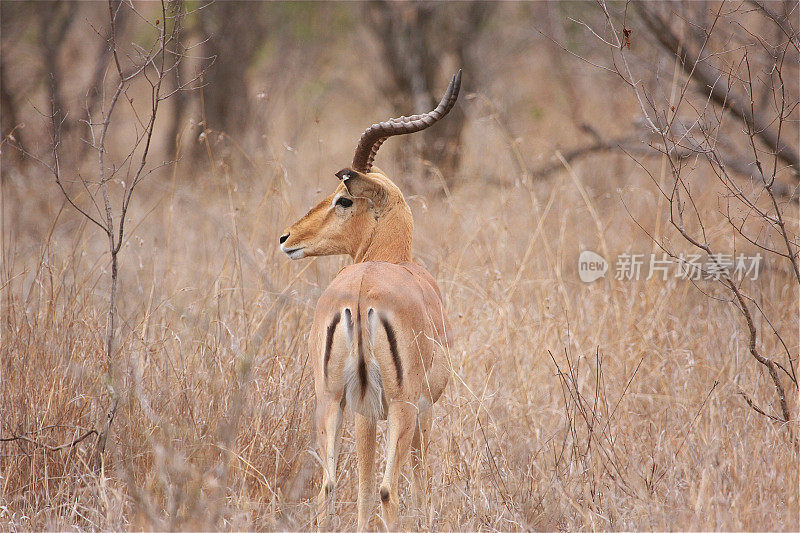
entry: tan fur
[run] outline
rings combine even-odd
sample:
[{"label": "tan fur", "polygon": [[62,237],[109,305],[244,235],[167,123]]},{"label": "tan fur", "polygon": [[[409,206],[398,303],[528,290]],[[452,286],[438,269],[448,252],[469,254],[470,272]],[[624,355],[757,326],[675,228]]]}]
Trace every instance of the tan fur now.
[{"label": "tan fur", "polygon": [[[358,183],[341,182],[334,192],[323,200],[303,217],[283,232],[290,235],[281,247],[285,249],[303,247],[305,256],[334,255],[346,254],[351,256],[355,262],[370,261],[381,261],[396,262],[411,261],[411,243],[413,231],[413,221],[410,210],[397,186],[381,172],[377,171],[358,175]],[[354,201],[353,208],[332,207],[334,199],[343,196]]]},{"label": "tan fur", "polygon": [[[359,469],[358,530],[367,529],[375,500],[374,457],[376,422],[385,415],[388,419],[386,468],[380,488],[384,522],[390,530],[396,527],[398,507],[398,486],[400,469],[414,447],[413,486],[416,504],[424,506],[427,500],[424,458],[431,421],[430,408],[441,395],[450,376],[445,351],[448,344],[448,327],[439,290],[431,275],[411,258],[413,226],[411,212],[400,191],[391,180],[379,171],[363,174],[350,171],[350,177],[338,185],[337,190],[285,231],[282,249],[294,258],[317,255],[348,254],[356,263],[343,269],[319,299],[309,337],[309,348],[313,359],[317,408],[317,439],[324,464],[322,488],[319,495],[320,527],[325,528],[334,510],[338,445],[343,411],[348,405],[356,417],[356,447]],[[333,205],[341,195],[354,201],[350,208]]]}]

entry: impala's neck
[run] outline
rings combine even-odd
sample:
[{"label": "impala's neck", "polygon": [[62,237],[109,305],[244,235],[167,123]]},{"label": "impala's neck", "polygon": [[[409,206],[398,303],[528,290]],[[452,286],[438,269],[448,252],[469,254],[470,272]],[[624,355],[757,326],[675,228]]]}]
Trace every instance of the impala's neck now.
[{"label": "impala's neck", "polygon": [[393,263],[410,262],[412,258],[413,221],[410,209],[405,201],[401,200],[386,209],[377,220],[373,230],[365,236],[355,253],[351,255],[355,263],[369,261],[384,261]]}]

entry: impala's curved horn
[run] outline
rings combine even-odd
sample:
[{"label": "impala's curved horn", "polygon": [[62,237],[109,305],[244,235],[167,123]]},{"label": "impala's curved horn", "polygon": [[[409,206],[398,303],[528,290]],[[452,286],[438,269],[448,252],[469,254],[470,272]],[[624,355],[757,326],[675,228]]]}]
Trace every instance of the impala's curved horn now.
[{"label": "impala's curved horn", "polygon": [[352,165],[353,169],[359,172],[365,173],[370,171],[375,157],[380,146],[387,138],[392,136],[413,133],[426,129],[448,114],[456,102],[459,93],[461,82],[461,69],[454,75],[443,98],[435,109],[427,113],[390,119],[370,126],[362,135],[356,149]]}]

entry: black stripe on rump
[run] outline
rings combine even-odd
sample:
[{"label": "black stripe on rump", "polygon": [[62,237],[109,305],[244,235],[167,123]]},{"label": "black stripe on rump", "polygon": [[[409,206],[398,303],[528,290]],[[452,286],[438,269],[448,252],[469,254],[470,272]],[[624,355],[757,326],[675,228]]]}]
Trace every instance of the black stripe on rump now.
[{"label": "black stripe on rump", "polygon": [[324,375],[326,379],[328,375],[328,365],[333,339],[334,331],[340,320],[340,314],[336,314],[333,318],[327,329],[326,338],[324,357]]},{"label": "black stripe on rump", "polygon": [[358,372],[361,385],[361,396],[363,400],[366,393],[368,381],[366,365],[363,353],[362,330],[361,324],[360,301],[357,305],[356,320],[358,354]]},{"label": "black stripe on rump", "polygon": [[395,333],[393,328],[385,317],[381,316],[381,321],[385,331],[396,370],[398,386],[402,386],[403,377],[402,368],[402,363],[398,351]]}]

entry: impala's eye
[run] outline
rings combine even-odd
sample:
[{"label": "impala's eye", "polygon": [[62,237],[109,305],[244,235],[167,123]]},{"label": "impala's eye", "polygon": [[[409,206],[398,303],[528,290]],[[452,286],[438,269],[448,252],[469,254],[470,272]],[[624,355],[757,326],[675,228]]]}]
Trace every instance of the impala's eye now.
[{"label": "impala's eye", "polygon": [[345,197],[341,197],[337,200],[336,204],[346,208],[351,207],[354,201],[350,199]]}]

